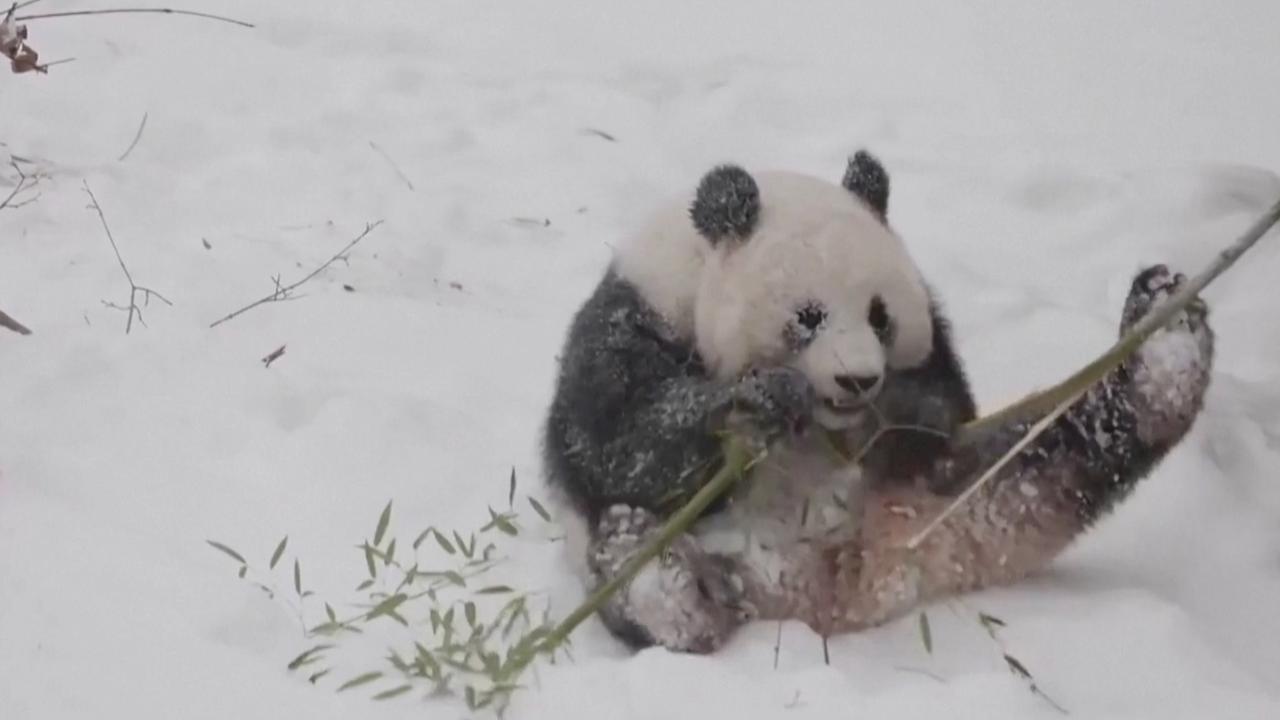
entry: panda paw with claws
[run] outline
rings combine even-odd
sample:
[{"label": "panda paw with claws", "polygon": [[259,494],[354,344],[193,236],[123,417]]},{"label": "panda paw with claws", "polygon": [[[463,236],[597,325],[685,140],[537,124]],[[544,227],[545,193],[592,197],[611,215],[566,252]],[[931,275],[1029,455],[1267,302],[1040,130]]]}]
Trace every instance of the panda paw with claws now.
[{"label": "panda paw with claws", "polygon": [[801,371],[790,367],[780,366],[753,369],[737,382],[730,392],[731,408],[728,424],[730,429],[746,436],[753,445],[760,449],[779,439],[802,431],[812,417],[816,403],[816,392],[807,377]]}]

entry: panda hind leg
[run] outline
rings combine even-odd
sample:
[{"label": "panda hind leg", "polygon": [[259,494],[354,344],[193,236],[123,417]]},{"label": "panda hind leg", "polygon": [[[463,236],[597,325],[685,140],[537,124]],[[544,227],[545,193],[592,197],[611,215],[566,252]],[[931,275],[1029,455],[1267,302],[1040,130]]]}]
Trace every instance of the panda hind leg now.
[{"label": "panda hind leg", "polygon": [[[737,628],[752,617],[753,611],[744,599],[743,579],[733,558],[704,551],[693,536],[686,533],[677,537],[659,557],[652,560],[629,582],[611,596],[599,613],[604,624],[616,636],[634,647],[659,645],[674,651],[694,653],[709,653],[721,647]],[[641,508],[615,504],[602,513],[588,552],[588,562],[596,588],[605,583],[619,572],[626,562],[655,538],[663,525],[657,516]]]}]

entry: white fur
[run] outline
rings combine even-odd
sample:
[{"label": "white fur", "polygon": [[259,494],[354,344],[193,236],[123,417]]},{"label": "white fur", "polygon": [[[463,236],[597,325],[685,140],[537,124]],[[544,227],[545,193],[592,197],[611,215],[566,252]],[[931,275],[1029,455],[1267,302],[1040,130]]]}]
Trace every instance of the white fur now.
[{"label": "white fur", "polygon": [[[740,373],[750,365],[786,361],[804,372],[822,396],[836,398],[847,394],[834,383],[837,375],[877,376],[887,367],[913,367],[924,361],[932,350],[932,322],[927,291],[915,263],[900,240],[851,193],[837,184],[794,173],[766,172],[754,176],[760,192],[761,209],[757,225],[746,241],[725,240],[714,245],[696,232],[687,214],[692,192],[659,213],[653,222],[621,247],[614,266],[669,323],[678,334],[691,338],[712,371],[724,379]],[[790,357],[783,330],[802,303],[818,300],[827,308],[828,320],[816,339],[798,357]],[[896,334],[887,354],[868,323],[866,314],[872,298],[879,295],[896,325]]]}]

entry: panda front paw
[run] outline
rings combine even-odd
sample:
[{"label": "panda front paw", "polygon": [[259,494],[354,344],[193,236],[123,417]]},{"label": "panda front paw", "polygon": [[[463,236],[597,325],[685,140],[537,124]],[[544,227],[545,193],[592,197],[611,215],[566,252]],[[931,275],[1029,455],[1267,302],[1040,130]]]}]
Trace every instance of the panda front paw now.
[{"label": "panda front paw", "polygon": [[[611,599],[604,614],[617,626],[637,629],[647,641],[679,652],[709,653],[723,645],[735,629],[754,616],[755,610],[745,601],[744,580],[736,563],[729,557],[705,552],[691,535],[685,534],[676,538],[658,558],[647,565]],[[627,560],[653,540],[661,527],[658,517],[643,509],[618,505],[607,510],[597,527],[597,540],[590,557],[590,564],[599,581],[603,582],[617,573]]]},{"label": "panda front paw", "polygon": [[816,404],[816,392],[807,377],[800,371],[792,367],[778,366],[753,369],[737,382],[731,393],[730,429],[740,432],[759,445],[767,445],[783,437],[801,432],[811,420]]},{"label": "panda front paw", "polygon": [[[1196,298],[1161,328],[1150,336],[1125,363],[1129,382],[1136,393],[1133,397],[1140,435],[1151,444],[1173,441],[1187,431],[1201,407],[1210,379],[1214,346],[1214,336],[1208,321],[1208,308],[1201,298]],[[1135,277],[1122,315],[1121,332],[1125,331],[1140,319],[1164,303],[1185,285],[1187,278],[1163,265],[1155,265],[1144,270]]]},{"label": "panda front paw", "polygon": [[[1165,264],[1157,264],[1142,270],[1134,278],[1123,310],[1120,331],[1124,332],[1155,308],[1180,290],[1187,280],[1184,274],[1171,271]],[[1181,312],[1175,315],[1166,328],[1172,330],[1185,329],[1196,333],[1207,328],[1208,307],[1198,296]]]}]

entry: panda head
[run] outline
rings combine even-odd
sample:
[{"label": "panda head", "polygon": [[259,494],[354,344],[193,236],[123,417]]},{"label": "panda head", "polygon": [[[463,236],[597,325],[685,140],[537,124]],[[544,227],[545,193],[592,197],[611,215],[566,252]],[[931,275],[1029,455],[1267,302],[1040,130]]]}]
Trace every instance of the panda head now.
[{"label": "panda head", "polygon": [[921,366],[931,354],[934,322],[929,293],[917,268],[900,240],[883,222],[888,184],[880,164],[864,153],[858,153],[840,185],[791,173],[761,173],[755,177],[735,165],[718,166],[703,177],[687,215],[704,246],[693,299],[693,333],[699,353],[718,377],[733,377],[755,366],[783,364],[798,368],[810,380],[820,399],[817,421],[834,429],[849,426],[876,397],[893,371]]}]

